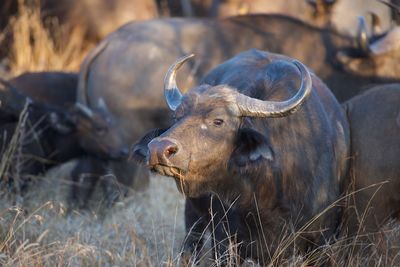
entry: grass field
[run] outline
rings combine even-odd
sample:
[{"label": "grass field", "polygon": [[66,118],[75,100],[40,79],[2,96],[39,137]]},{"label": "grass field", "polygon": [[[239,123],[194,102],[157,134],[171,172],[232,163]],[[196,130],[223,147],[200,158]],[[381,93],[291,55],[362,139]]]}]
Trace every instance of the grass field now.
[{"label": "grass field", "polygon": [[[27,191],[22,196],[9,191],[4,187],[0,189],[0,266],[175,266],[180,264],[181,260],[180,254],[181,244],[185,237],[183,214],[184,197],[179,193],[172,179],[152,175],[149,186],[139,190],[131,189],[128,197],[115,204],[113,208],[104,210],[95,206],[102,201],[102,190],[96,190],[91,211],[73,211],[67,214],[68,198],[71,183],[69,173],[74,161],[52,170],[44,177],[36,177]],[[40,11],[23,6],[0,37],[0,41],[4,41],[8,32],[14,37],[7,57],[1,60],[4,75],[12,76],[27,71],[56,70],[77,71],[88,48],[78,28],[68,38],[62,36],[63,30],[55,21],[51,26],[57,28],[60,35],[55,38],[47,31],[40,19]],[[295,253],[286,257],[275,257],[271,266],[308,266],[313,262],[318,265],[339,266],[400,266],[399,251],[400,225],[394,222],[389,222],[370,244],[361,244],[362,249],[355,251],[353,245],[359,242],[359,238],[349,240],[344,237],[309,254],[301,256]],[[214,254],[212,248],[206,248],[207,252],[202,259],[202,266],[219,266],[221,262],[206,260]],[[244,266],[257,266],[252,261],[245,261]],[[283,241],[281,249],[291,249]],[[228,266],[236,265],[233,259]],[[231,258],[235,259],[233,248]],[[10,159],[2,157],[3,162]]]},{"label": "grass field", "polygon": [[[152,174],[149,186],[138,191],[131,189],[130,196],[119,202],[112,209],[102,210],[97,209],[96,203],[100,203],[102,199],[101,190],[96,190],[91,211],[75,211],[67,213],[67,202],[70,185],[68,174],[75,162],[71,162],[52,170],[44,177],[37,178],[23,198],[17,199],[13,195],[3,194],[0,200],[0,266],[178,266],[181,261],[181,244],[185,237],[183,218],[184,197],[178,192],[172,179]],[[326,245],[307,255],[300,256],[294,252],[291,256],[282,257],[275,255],[272,266],[310,266],[311,262],[321,265],[336,266],[399,266],[400,262],[399,253],[400,224],[391,221],[382,231],[372,243],[360,244],[360,240],[343,237],[330,245]],[[201,262],[201,266],[220,266],[219,261],[210,261],[213,251],[209,241]],[[286,241],[295,236],[295,232],[282,241],[282,250],[294,251],[292,247],[287,247]],[[227,266],[236,266],[234,248],[230,253],[231,263]],[[258,266],[250,261],[246,261],[243,266]],[[354,251],[354,244],[360,245],[361,251]],[[206,236],[207,241],[211,238]]]},{"label": "grass field", "polygon": [[158,266],[162,264],[173,265],[180,249],[180,243],[184,237],[182,206],[183,200],[169,179],[164,177],[152,177],[149,187],[145,190],[134,192],[122,202],[117,203],[105,216],[93,211],[66,213],[67,205],[66,201],[69,190],[68,170],[75,163],[69,163],[62,167],[52,171],[47,176],[40,179],[33,185],[21,201],[17,205],[12,199],[2,196],[0,203],[0,266],[152,266]]}]

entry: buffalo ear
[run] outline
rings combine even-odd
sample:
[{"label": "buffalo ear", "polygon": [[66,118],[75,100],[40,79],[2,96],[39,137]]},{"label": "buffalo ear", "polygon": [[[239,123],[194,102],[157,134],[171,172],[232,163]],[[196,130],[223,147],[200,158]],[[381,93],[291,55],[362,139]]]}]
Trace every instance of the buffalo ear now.
[{"label": "buffalo ear", "polygon": [[244,167],[250,164],[253,164],[265,160],[269,161],[273,161],[274,157],[274,154],[266,137],[262,134],[252,129],[248,128],[243,128],[239,130],[236,139],[236,147],[231,156],[230,163],[238,167]]},{"label": "buffalo ear", "polygon": [[141,164],[145,163],[147,159],[148,152],[148,148],[147,146],[150,141],[155,138],[159,136],[167,130],[168,129],[158,129],[158,128],[152,130],[146,134],[136,143],[131,147],[131,151],[129,159]]}]

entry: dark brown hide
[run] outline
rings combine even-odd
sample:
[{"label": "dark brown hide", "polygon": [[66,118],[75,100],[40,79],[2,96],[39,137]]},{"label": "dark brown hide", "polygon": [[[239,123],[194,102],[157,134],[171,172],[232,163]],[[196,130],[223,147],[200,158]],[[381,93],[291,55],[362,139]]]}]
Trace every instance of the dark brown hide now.
[{"label": "dark brown hide", "polygon": [[[203,198],[211,193],[217,196],[225,206],[232,210],[232,220],[228,219],[228,224],[232,226],[230,235],[236,235],[241,257],[254,257],[264,265],[269,261],[280,243],[285,227],[291,226],[298,230],[337,199],[340,193],[340,185],[347,170],[348,140],[348,126],[340,106],[328,89],[316,76],[312,75],[312,94],[294,114],[281,118],[240,117],[229,95],[232,90],[258,99],[280,101],[290,99],[300,84],[299,73],[293,65],[288,62],[290,58],[255,50],[242,53],[218,66],[202,79],[201,85],[192,89],[185,94],[180,105],[175,113],[176,123],[165,132],[148,144],[148,164],[156,171],[164,175],[173,176],[176,181],[178,189],[190,198]],[[308,229],[314,232],[295,240],[303,252],[315,244],[320,244],[331,237],[338,221],[337,208],[332,208],[320,216]],[[207,208],[197,218],[209,218]],[[216,242],[228,242],[217,237]]]},{"label": "dark brown hide", "polygon": [[22,111],[29,98],[30,104],[27,110],[27,118],[21,120],[21,126],[18,130],[20,137],[17,147],[13,156],[11,167],[6,175],[11,182],[15,178],[20,179],[16,186],[24,187],[26,180],[21,178],[37,175],[56,164],[65,162],[84,153],[79,145],[77,136],[70,130],[73,125],[69,123],[68,110],[75,104],[76,96],[76,85],[79,76],[75,73],[51,72],[39,72],[35,73],[25,73],[8,81],[1,81],[0,92],[1,105],[0,110],[2,124],[1,129],[1,147],[5,150],[14,134]]},{"label": "dark brown hide", "polygon": [[375,87],[364,93],[348,101],[344,105],[349,121],[351,137],[351,178],[348,193],[357,192],[349,196],[350,204],[348,212],[348,231],[353,235],[377,232],[382,225],[391,217],[399,218],[400,210],[400,126],[395,122],[400,112],[400,84],[389,84]]},{"label": "dark brown hide", "polygon": [[[63,162],[76,156],[81,154],[80,146],[76,146],[79,142],[75,135],[70,133],[72,124],[68,122],[68,111],[74,106],[76,98],[76,87],[79,76],[75,73],[51,72],[29,72],[13,78],[1,85],[0,96],[2,104],[0,108],[2,115],[6,114],[10,122],[16,123],[26,103],[29,98],[31,103],[28,112],[28,130],[35,132],[36,139],[41,141],[45,156],[49,160],[57,162],[59,161]],[[35,153],[33,150],[29,153]]]}]

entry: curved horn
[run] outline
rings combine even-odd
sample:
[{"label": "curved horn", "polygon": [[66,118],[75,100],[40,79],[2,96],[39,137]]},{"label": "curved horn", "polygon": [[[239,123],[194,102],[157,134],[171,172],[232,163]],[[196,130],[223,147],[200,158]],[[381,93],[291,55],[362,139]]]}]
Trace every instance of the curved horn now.
[{"label": "curved horn", "polygon": [[295,112],[310,94],[312,89],[312,80],[310,74],[307,69],[303,64],[296,60],[291,62],[300,70],[301,78],[301,83],[300,88],[296,94],[291,98],[285,101],[280,102],[278,101],[265,101],[253,98],[242,94],[238,94],[236,98],[236,102],[241,116],[258,117],[283,117]]},{"label": "curved horn", "polygon": [[80,102],[84,105],[89,106],[89,98],[87,90],[87,81],[89,74],[91,65],[92,65],[94,60],[102,53],[109,43],[107,40],[102,42],[92,50],[88,57],[86,58],[81,67],[77,90],[78,88],[78,96],[79,102]]},{"label": "curved horn", "polygon": [[177,72],[182,65],[189,59],[195,56],[193,55],[195,54],[190,54],[179,59],[169,68],[167,73],[164,79],[164,94],[167,104],[172,111],[175,111],[178,106],[179,106],[181,102],[182,94],[179,89],[176,83],[176,78]]},{"label": "curved horn", "polygon": [[369,42],[367,32],[367,28],[365,18],[359,15],[358,20],[357,39],[358,48],[363,52],[366,53],[370,52],[369,51]]},{"label": "curved horn", "polygon": [[88,118],[92,118],[94,116],[93,111],[86,106],[80,103],[75,103],[75,107],[80,113]]}]

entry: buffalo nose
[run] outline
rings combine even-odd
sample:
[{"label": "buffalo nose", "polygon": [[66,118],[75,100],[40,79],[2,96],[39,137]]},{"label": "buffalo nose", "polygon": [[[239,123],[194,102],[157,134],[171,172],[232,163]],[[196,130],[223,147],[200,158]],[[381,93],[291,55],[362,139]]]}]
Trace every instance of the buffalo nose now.
[{"label": "buffalo nose", "polygon": [[171,142],[169,143],[171,144],[169,144],[165,147],[164,152],[165,157],[169,158],[171,156],[177,153],[178,149],[177,145]]},{"label": "buffalo nose", "polygon": [[152,166],[159,164],[165,165],[169,165],[169,158],[178,152],[178,145],[174,142],[170,140],[166,139],[153,139],[148,145],[148,147],[150,152],[149,165]]}]

